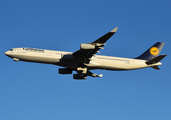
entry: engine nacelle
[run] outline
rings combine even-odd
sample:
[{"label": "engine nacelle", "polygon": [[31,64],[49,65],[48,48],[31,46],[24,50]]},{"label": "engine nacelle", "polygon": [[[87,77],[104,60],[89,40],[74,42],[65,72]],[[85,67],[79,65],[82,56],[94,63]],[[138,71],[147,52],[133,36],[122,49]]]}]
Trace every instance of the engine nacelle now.
[{"label": "engine nacelle", "polygon": [[83,49],[87,50],[90,49],[95,49],[96,46],[88,43],[82,43],[81,45],[80,43],[80,48]]},{"label": "engine nacelle", "polygon": [[73,80],[74,79],[80,80],[87,79],[87,76],[83,74],[74,74],[73,76]]},{"label": "engine nacelle", "polygon": [[59,68],[58,73],[61,74],[72,74],[72,70],[67,68]]}]

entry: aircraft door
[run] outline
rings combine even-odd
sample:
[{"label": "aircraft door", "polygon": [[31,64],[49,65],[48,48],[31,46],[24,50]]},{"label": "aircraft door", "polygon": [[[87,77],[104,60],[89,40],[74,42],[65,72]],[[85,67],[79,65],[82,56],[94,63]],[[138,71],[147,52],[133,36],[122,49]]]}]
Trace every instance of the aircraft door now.
[{"label": "aircraft door", "polygon": [[21,53],[21,52],[20,48],[18,51],[17,49],[17,53]]},{"label": "aircraft door", "polygon": [[60,59],[61,59],[62,55],[59,53],[55,53],[55,58]]},{"label": "aircraft door", "polygon": [[47,52],[47,55],[50,56],[51,56],[51,52]]},{"label": "aircraft door", "polygon": [[134,64],[134,60],[133,62],[131,59],[130,64]]}]

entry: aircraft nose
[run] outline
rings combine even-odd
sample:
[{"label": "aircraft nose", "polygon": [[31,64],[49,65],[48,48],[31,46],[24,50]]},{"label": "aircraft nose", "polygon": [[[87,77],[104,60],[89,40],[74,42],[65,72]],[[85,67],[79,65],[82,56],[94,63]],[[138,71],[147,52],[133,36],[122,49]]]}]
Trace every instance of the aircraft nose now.
[{"label": "aircraft nose", "polygon": [[7,51],[4,53],[7,57],[9,55],[8,51]]}]

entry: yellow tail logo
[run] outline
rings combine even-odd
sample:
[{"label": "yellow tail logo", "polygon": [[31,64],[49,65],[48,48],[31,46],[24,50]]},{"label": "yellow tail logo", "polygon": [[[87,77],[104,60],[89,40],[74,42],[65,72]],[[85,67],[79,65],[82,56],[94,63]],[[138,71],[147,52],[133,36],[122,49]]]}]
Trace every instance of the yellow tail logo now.
[{"label": "yellow tail logo", "polygon": [[150,50],[150,54],[156,56],[159,54],[159,49],[156,47],[152,47]]}]

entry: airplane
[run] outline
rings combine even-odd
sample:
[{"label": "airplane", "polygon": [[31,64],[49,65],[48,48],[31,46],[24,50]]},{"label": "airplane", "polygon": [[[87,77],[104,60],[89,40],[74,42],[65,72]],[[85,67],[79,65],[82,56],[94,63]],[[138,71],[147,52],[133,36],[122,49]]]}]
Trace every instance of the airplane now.
[{"label": "airplane", "polygon": [[108,39],[115,34],[118,28],[118,26],[111,31],[107,33],[98,39],[91,43],[82,43],[80,44],[80,48],[79,50],[75,52],[71,52],[57,51],[41,49],[33,48],[29,48],[25,47],[21,48],[17,48],[9,49],[11,50],[5,52],[5,55],[11,58],[16,62],[20,61],[33,62],[40,63],[51,64],[63,67],[64,68],[59,68],[58,73],[61,74],[72,74],[74,70],[78,73],[74,74],[73,75],[73,79],[80,80],[88,79],[87,78],[87,76],[96,77],[102,77],[103,75],[104,74],[98,75],[96,74],[91,72],[90,70],[100,69],[103,70],[112,70],[116,71],[131,70],[145,68],[150,67],[159,70],[159,65],[162,65],[161,60],[166,56],[168,56],[166,54],[162,55],[159,55],[165,43],[161,42],[156,43],[141,55],[135,58],[125,58],[108,56],[100,55],[95,55],[96,53],[100,53],[99,50],[102,49]]}]

